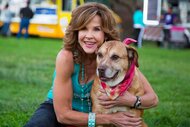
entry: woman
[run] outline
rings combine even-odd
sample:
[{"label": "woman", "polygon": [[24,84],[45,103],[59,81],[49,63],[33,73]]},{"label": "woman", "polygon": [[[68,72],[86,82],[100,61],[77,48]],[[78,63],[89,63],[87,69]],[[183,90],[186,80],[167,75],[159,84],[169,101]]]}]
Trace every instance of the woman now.
[{"label": "woman", "polygon": [[138,5],[137,6],[137,7],[133,15],[133,21],[134,25],[133,23],[134,31],[135,38],[137,41],[136,46],[139,48],[143,47],[142,46],[143,35],[144,33],[145,25],[143,21],[143,10],[142,6]]},{"label": "woman", "polygon": [[[139,126],[141,122],[141,118],[136,118],[131,114],[127,112],[123,112],[112,114],[96,114],[91,113],[91,107],[90,92],[94,77],[95,77],[96,65],[96,55],[95,53],[102,43],[108,40],[119,40],[119,36],[116,30],[116,24],[111,12],[106,6],[98,3],[87,3],[73,10],[72,15],[71,21],[67,29],[64,40],[64,48],[59,52],[57,56],[54,77],[53,85],[52,89],[48,92],[48,100],[42,104],[37,110],[26,126],[45,127],[50,127],[68,125],[85,126],[87,125],[91,127],[101,124],[113,124],[116,126],[124,127],[129,126]],[[148,82],[142,74],[141,75],[142,81],[145,85],[145,95],[141,97],[141,101],[142,105],[138,108],[147,108],[152,107],[157,105],[158,100],[156,95]],[[128,95],[121,97],[114,101],[110,101],[105,94],[99,98],[102,102],[101,103],[106,109],[115,105],[126,105],[133,106],[136,100],[136,97],[128,93]]]},{"label": "woman", "polygon": [[3,24],[1,32],[2,35],[7,37],[8,36],[10,35],[10,26],[13,14],[12,13],[9,8],[9,5],[8,2],[5,6],[4,10],[2,10]]}]

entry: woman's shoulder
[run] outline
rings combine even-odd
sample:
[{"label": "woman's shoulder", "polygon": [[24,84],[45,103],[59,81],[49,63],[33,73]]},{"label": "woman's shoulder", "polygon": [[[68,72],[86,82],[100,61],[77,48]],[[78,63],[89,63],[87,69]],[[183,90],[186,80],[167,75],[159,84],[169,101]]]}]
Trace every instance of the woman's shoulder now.
[{"label": "woman's shoulder", "polygon": [[74,66],[73,53],[71,51],[63,49],[61,49],[58,54],[56,60],[56,65],[61,65],[63,67],[73,67]]},{"label": "woman's shoulder", "polygon": [[69,60],[73,60],[73,53],[71,51],[63,49],[61,49],[58,54],[57,57],[57,59]]}]

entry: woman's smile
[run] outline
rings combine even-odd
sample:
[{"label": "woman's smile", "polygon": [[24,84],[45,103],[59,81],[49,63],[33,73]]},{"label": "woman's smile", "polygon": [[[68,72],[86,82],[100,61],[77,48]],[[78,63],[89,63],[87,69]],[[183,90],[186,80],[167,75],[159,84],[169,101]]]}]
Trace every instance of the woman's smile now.
[{"label": "woman's smile", "polygon": [[89,48],[93,48],[96,44],[96,42],[92,42],[86,41],[84,42],[86,47]]}]

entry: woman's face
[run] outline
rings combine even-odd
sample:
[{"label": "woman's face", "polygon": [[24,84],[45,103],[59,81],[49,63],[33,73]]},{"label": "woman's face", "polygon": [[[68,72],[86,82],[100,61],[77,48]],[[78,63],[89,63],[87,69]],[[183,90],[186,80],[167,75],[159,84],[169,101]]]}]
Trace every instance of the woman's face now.
[{"label": "woman's face", "polygon": [[79,29],[78,37],[79,43],[80,45],[86,53],[90,54],[94,53],[97,49],[104,41],[105,36],[104,32],[103,32],[101,27],[102,25],[101,26],[101,21],[100,16],[96,15],[86,26],[86,27],[80,30]]}]

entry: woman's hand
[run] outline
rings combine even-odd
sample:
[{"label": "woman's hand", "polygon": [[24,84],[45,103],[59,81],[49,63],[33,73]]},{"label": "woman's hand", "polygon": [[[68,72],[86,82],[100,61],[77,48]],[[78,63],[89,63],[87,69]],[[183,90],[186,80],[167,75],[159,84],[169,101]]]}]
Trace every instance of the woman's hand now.
[{"label": "woman's hand", "polygon": [[115,100],[111,100],[107,95],[105,90],[101,88],[100,89],[101,94],[98,98],[99,100],[101,105],[105,108],[107,109],[111,108],[115,106],[127,106],[132,107],[134,104],[136,100],[136,97],[128,92],[127,90],[124,95],[120,96],[116,99]]},{"label": "woman's hand", "polygon": [[118,127],[140,127],[142,124],[142,119],[140,117],[136,118],[138,117],[133,117],[135,116],[131,113],[127,112],[117,112],[119,113],[112,114],[112,116],[110,122],[111,120],[111,124],[113,124]]}]

